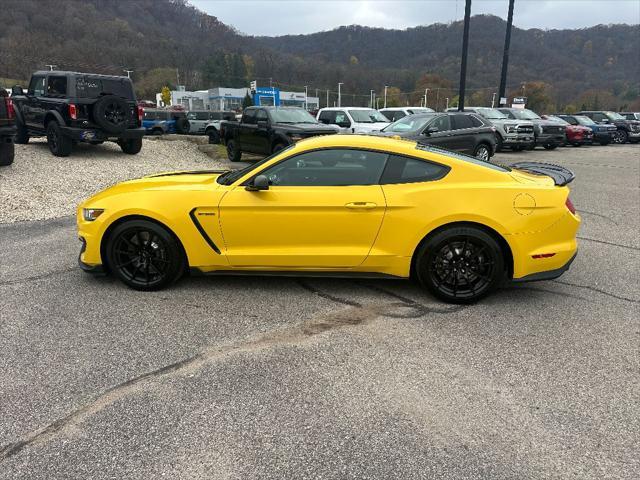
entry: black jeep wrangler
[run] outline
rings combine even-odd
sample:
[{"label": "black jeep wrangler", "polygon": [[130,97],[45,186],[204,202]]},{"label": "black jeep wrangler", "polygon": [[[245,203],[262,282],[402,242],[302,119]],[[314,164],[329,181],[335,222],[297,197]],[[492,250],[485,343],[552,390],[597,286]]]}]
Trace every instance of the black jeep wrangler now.
[{"label": "black jeep wrangler", "polygon": [[22,144],[27,143],[30,137],[46,135],[50,151],[57,156],[68,156],[71,152],[73,144],[79,142],[98,144],[108,141],[115,141],[126,154],[137,154],[141,149],[143,136],[146,131],[142,127],[142,109],[137,104],[131,80],[127,77],[102,75],[62,71],[38,71],[33,74],[27,92],[18,86],[12,88],[12,98],[15,108],[17,128],[16,143]]}]

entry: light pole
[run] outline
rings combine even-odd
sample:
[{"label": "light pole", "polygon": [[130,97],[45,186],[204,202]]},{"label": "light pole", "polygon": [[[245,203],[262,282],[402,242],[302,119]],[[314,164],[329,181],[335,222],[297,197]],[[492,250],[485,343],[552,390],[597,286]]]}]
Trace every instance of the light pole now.
[{"label": "light pole", "polygon": [[446,97],[446,103],[445,112],[449,107],[449,97]]},{"label": "light pole", "polygon": [[46,64],[48,65],[44,65],[50,68],[50,71],[54,71],[54,68],[57,68],[57,65],[50,64]]},{"label": "light pole", "polygon": [[306,85],[304,86],[305,90],[305,99],[304,103],[305,107],[305,110],[308,110],[307,103],[307,94],[308,86]]},{"label": "light pole", "polygon": [[387,91],[388,87],[386,84],[384,87],[384,108],[388,107],[387,106]]},{"label": "light pole", "polygon": [[494,108],[495,100],[496,96],[496,92],[494,92],[492,96],[491,108]]},{"label": "light pole", "polygon": [[122,70],[127,73],[127,77],[130,78],[131,78],[130,75],[133,71],[134,70],[128,70],[124,69],[126,70]]},{"label": "light pole", "polygon": [[431,89],[426,88],[425,90],[425,94],[424,99],[425,103],[424,105],[426,109],[428,106],[427,100],[428,98],[428,91]]},{"label": "light pole", "polygon": [[329,91],[327,88],[326,95],[326,107],[329,107]]},{"label": "light pole", "polygon": [[343,82],[339,82],[338,85],[338,97],[337,106],[340,107],[341,107],[341,87],[343,84]]},{"label": "light pole", "polygon": [[466,0],[465,5],[465,10],[463,34],[463,40],[461,60],[459,90],[458,111],[464,111],[465,101],[465,89],[466,85],[467,63],[468,50],[469,36],[469,29],[471,10],[471,6],[472,0]]},{"label": "light pole", "polygon": [[370,90],[370,107],[373,108],[374,106],[374,90]]}]

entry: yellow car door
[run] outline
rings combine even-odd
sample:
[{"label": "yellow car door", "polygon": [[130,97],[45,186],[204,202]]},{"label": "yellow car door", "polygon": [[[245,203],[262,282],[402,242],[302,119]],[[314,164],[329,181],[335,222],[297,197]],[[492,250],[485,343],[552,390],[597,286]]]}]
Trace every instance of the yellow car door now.
[{"label": "yellow car door", "polygon": [[[225,245],[225,252],[231,266],[282,269],[328,268],[326,269],[356,267],[365,260],[378,234],[386,208],[385,199],[379,181],[388,155],[384,153],[351,149],[326,149],[303,152],[254,173],[253,177],[234,188],[223,197],[219,206],[219,218]],[[253,190],[251,186],[258,175],[270,181],[266,190]]]}]

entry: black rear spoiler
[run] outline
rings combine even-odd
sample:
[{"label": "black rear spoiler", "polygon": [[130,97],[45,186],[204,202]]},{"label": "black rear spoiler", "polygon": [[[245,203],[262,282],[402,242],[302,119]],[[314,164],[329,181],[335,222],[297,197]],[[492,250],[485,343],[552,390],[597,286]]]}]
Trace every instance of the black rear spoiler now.
[{"label": "black rear spoiler", "polygon": [[575,177],[574,173],[570,170],[561,166],[552,164],[536,162],[518,162],[509,166],[512,168],[538,175],[545,175],[551,177],[554,181],[555,185],[562,186],[569,184]]}]

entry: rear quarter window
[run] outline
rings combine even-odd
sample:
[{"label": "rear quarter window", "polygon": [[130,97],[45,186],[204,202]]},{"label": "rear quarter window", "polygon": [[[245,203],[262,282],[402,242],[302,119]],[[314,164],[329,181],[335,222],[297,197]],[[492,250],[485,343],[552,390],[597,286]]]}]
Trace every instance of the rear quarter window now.
[{"label": "rear quarter window", "polygon": [[420,159],[396,155],[390,155],[386,166],[380,181],[382,185],[426,182],[438,180],[444,178],[450,170],[450,167],[443,165]]}]

